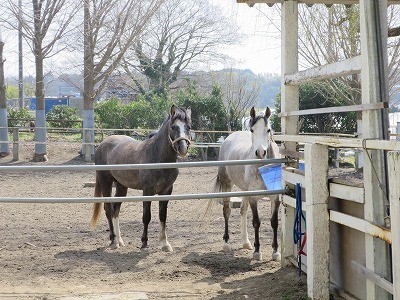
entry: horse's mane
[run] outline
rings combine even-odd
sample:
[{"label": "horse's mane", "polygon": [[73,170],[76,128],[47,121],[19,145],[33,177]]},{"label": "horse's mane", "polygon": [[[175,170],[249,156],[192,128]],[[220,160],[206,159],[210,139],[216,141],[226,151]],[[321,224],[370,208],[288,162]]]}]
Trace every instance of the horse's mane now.
[{"label": "horse's mane", "polygon": [[256,115],[254,119],[252,118],[250,118],[249,123],[249,128],[250,128],[260,119],[264,119],[265,123],[269,122],[268,121],[268,119],[269,118],[265,117],[264,113],[260,113]]}]

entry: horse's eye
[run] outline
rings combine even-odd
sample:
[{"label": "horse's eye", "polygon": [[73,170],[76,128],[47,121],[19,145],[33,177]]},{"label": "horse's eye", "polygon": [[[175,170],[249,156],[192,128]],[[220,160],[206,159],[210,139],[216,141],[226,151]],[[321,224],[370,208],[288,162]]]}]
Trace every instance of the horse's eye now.
[{"label": "horse's eye", "polygon": [[253,133],[253,129],[249,129],[251,130],[249,131]]},{"label": "horse's eye", "polygon": [[267,132],[270,133],[271,131],[271,129],[268,129]]},{"label": "horse's eye", "polygon": [[176,131],[180,128],[176,125],[172,125],[174,126],[171,126],[171,129],[175,131]]}]

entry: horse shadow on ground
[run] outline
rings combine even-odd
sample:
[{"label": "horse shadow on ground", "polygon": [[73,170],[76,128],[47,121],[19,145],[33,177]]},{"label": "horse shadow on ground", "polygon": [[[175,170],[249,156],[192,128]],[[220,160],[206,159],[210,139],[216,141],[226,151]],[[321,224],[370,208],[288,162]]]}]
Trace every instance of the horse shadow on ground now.
[{"label": "horse shadow on ground", "polygon": [[275,300],[279,299],[286,300],[308,300],[306,277],[305,275],[297,276],[295,268],[288,267],[286,268],[280,269],[272,273],[266,272],[260,275],[249,277],[244,279],[221,283],[221,292],[215,297],[211,299],[215,300],[246,299],[256,299]]},{"label": "horse shadow on ground", "polygon": [[210,276],[205,278],[200,281],[205,282],[210,284],[215,283],[216,280],[221,282],[228,277],[233,275],[247,272],[256,270],[257,268],[263,262],[250,263],[253,261],[249,258],[239,258],[234,256],[233,253],[220,252],[216,253],[206,253],[202,254],[196,253],[191,253],[182,258],[182,262],[189,265],[196,265],[203,268],[208,270],[210,272]]},{"label": "horse shadow on ground", "polygon": [[107,266],[112,273],[137,272],[141,272],[143,268],[138,265],[143,260],[145,260],[150,253],[145,251],[143,252],[133,252],[123,253],[113,250],[109,250],[108,247],[102,247],[95,250],[86,251],[84,250],[69,250],[61,252],[55,255],[55,259],[62,259],[69,262],[67,264],[73,264],[78,267],[80,266],[82,261],[93,262],[99,262]]}]

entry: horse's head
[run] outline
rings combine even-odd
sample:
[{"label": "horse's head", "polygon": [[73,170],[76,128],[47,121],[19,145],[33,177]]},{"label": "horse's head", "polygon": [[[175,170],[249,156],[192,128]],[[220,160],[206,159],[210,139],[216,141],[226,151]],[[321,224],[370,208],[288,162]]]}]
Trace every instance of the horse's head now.
[{"label": "horse's head", "polygon": [[252,139],[252,146],[255,153],[256,157],[262,159],[266,157],[268,149],[270,146],[270,141],[271,127],[269,118],[271,114],[269,107],[267,107],[265,113],[256,115],[254,108],[252,106],[250,113],[250,128]]},{"label": "horse's head", "polygon": [[169,139],[171,143],[173,148],[181,157],[185,157],[187,155],[190,143],[191,116],[191,108],[183,109],[185,108],[179,108],[173,105],[170,112],[169,135]]}]

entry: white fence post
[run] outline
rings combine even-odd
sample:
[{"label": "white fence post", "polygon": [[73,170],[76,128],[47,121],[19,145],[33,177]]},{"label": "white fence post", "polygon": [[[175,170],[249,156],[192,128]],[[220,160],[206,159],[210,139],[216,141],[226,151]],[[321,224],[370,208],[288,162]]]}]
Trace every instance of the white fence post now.
[{"label": "white fence post", "polygon": [[330,237],[329,224],[328,201],[329,194],[328,187],[328,148],[326,145],[312,144],[305,144],[305,184],[306,192],[307,252],[307,274],[308,296],[312,299],[319,299],[317,300],[329,299],[329,255]]},{"label": "white fence post", "polygon": [[391,221],[392,243],[392,263],[393,285],[393,296],[394,300],[400,300],[400,179],[400,152],[396,151],[392,151],[388,153],[388,165],[390,193],[390,217]]},{"label": "white fence post", "polygon": [[[281,75],[289,74],[298,72],[298,2],[290,0],[282,2],[282,17],[281,26],[282,37],[281,41],[282,45],[282,54]],[[285,207],[281,215],[282,223],[282,236],[281,240],[282,266],[291,264],[287,258],[293,256],[293,237],[294,215],[294,209],[291,207]],[[286,85],[282,75],[281,84],[282,112],[287,112],[299,110],[299,86]],[[282,128],[282,134],[298,134],[298,116],[289,116],[281,118]],[[296,151],[296,142],[285,142],[284,146],[287,150]]]}]

